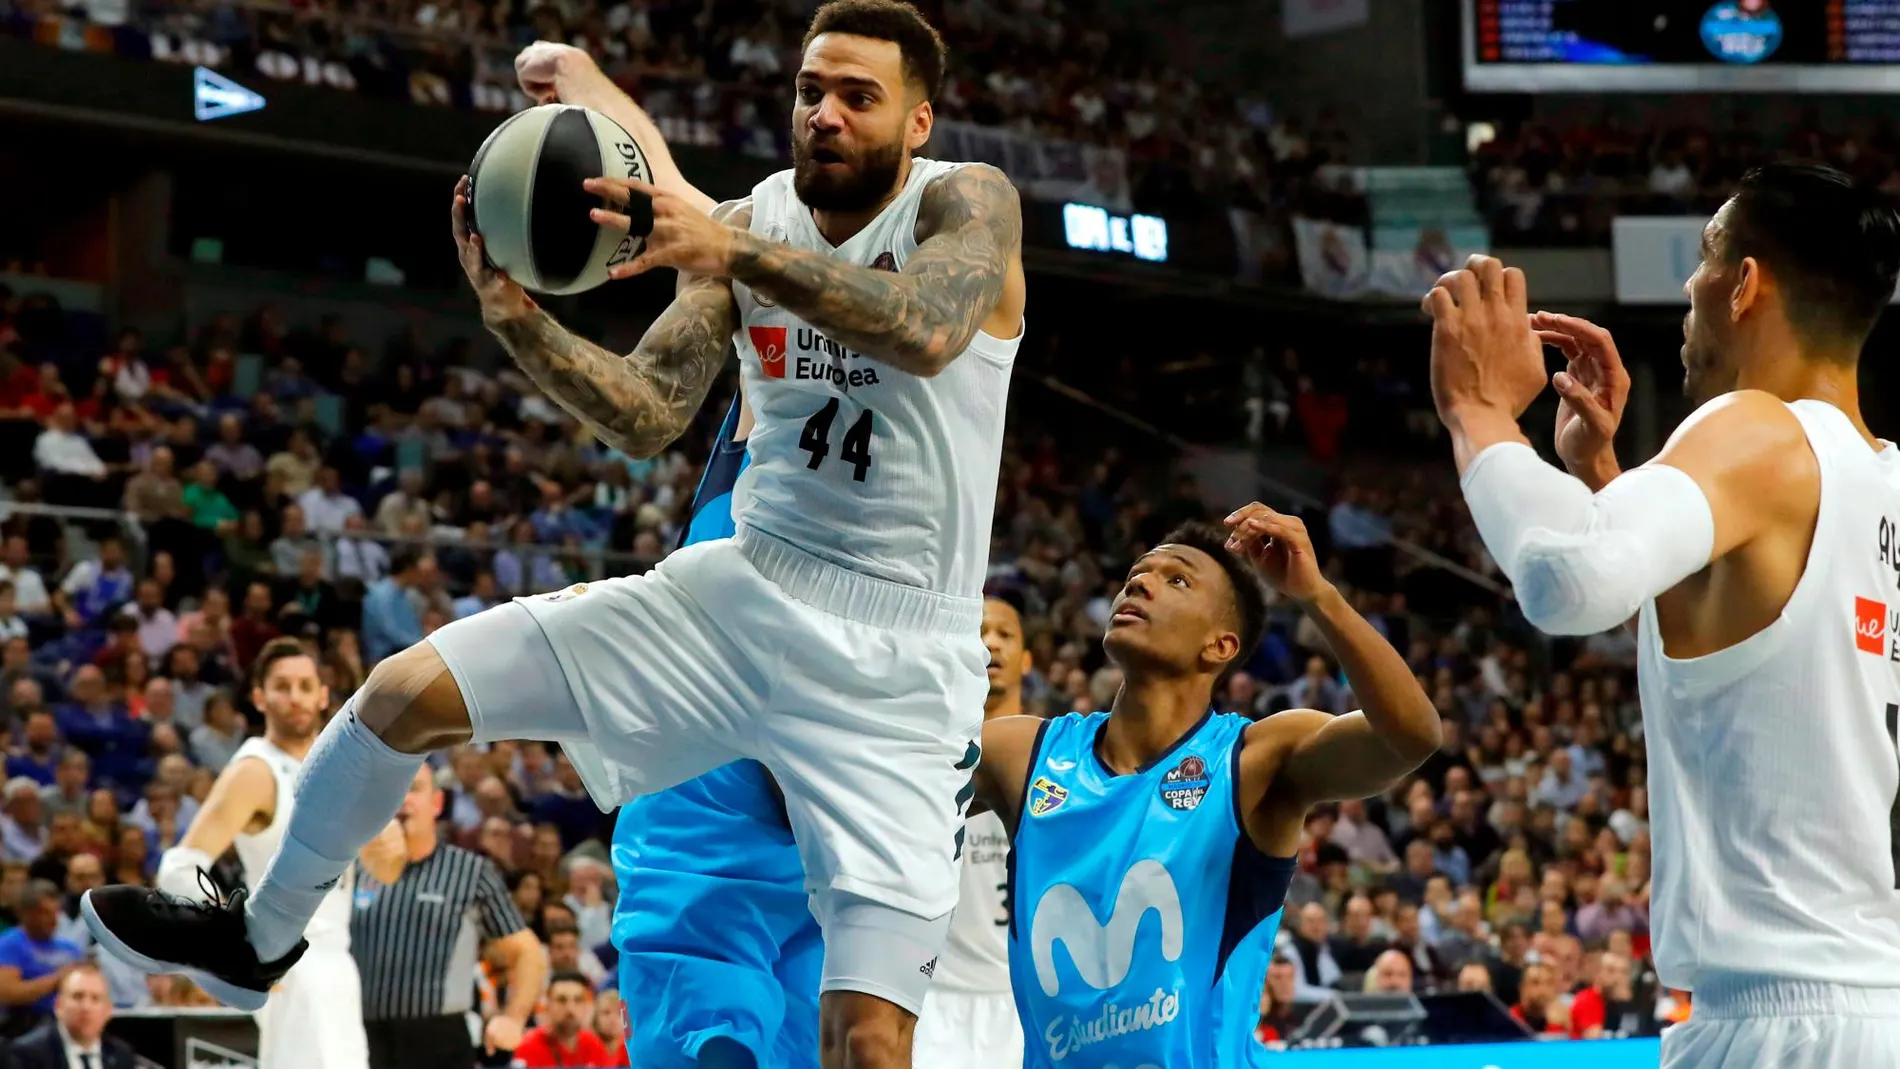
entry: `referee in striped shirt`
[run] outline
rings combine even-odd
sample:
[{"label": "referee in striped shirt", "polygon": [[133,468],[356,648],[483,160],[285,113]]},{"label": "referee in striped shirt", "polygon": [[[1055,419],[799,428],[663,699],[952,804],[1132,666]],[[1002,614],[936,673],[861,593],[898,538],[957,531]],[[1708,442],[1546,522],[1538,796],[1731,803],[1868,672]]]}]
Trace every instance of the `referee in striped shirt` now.
[{"label": "referee in striped shirt", "polygon": [[486,1023],[482,1046],[488,1051],[513,1052],[543,992],[549,966],[543,948],[518,911],[495,865],[482,855],[438,841],[437,826],[444,800],[426,764],[417,774],[397,816],[408,843],[408,864],[394,885],[359,890],[351,926],[351,948],[361,973],[364,1021],[372,1069],[469,1069],[477,1058],[469,1022],[481,943],[490,939],[509,972],[508,998],[501,1012]]}]

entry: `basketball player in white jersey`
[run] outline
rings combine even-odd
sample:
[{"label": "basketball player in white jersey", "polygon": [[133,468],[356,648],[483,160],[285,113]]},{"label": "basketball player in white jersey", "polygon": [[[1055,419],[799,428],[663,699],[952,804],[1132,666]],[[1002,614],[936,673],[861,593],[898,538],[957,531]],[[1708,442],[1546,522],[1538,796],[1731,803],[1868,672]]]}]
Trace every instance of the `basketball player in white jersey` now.
[{"label": "basketball player in white jersey", "polygon": [[464,185],[454,197],[454,232],[487,325],[531,379],[615,449],[650,457],[684,431],[735,345],[753,418],[748,467],[734,489],[735,536],[682,549],[649,573],[525,599],[453,623],[379,665],[311,749],[286,837],[258,889],[214,916],[129,887],[94,890],[83,909],[100,942],[148,970],[186,972],[227,1003],[254,1007],[300,952],[303,926],[361,846],[385,826],[427,751],[458,743],[530,738],[564,743],[603,809],[744,757],[762,760],[781,785],[825,942],[821,1060],[828,1069],[909,1067],[912,1031],[958,895],[957,839],[976,759],[987,658],[978,633],[1008,381],[1025,320],[1018,194],[995,168],[911,158],[928,141],[945,60],[940,36],[901,0],[833,0],[812,17],[792,100],[794,166],[708,215],[675,193],[624,183],[609,195],[650,197],[654,225],[630,270],[680,269],[679,293],[630,355],[615,354],[571,334],[484,259],[480,237],[467,232]]},{"label": "basketball player in white jersey", "polygon": [[[945,951],[939,960],[916,1029],[914,1063],[933,1069],[990,1069],[1022,1065],[1023,1036],[1010,982],[1008,952],[1008,830],[996,813],[985,811],[968,817],[964,824],[961,888]],[[982,636],[989,653],[989,691],[984,708],[984,720],[1022,715],[1022,677],[1031,665],[1019,612],[1010,602],[992,596],[985,601]]]},{"label": "basketball player in white jersey", "polygon": [[[205,898],[202,875],[228,847],[236,846],[246,886],[254,888],[289,824],[294,782],[330,701],[314,660],[296,640],[282,637],[265,644],[254,661],[252,700],[265,718],[265,735],[248,739],[226,765],[180,843],[162,855],[157,881],[159,888],[185,898]],[[271,1000],[257,1015],[260,1069],[366,1069],[368,1056],[361,1012],[358,973],[348,945],[352,884],[346,877],[326,896],[304,932],[311,948],[275,988]],[[406,857],[400,826],[392,822],[358,856],[364,869],[387,884],[400,876]]]},{"label": "basketball player in white jersey", "polygon": [[[1705,229],[1684,326],[1685,389],[1700,405],[1649,464],[1621,473],[1608,446],[1625,382],[1606,331],[1545,313],[1527,319],[1524,276],[1486,256],[1443,278],[1424,303],[1433,318],[1432,379],[1438,411],[1452,433],[1465,496],[1487,547],[1511,580],[1525,616],[1547,633],[1585,636],[1639,618],[1639,681],[1648,754],[1654,858],[1651,925],[1660,982],[1695,993],[1693,1017],[1664,1034],[1663,1065],[1672,1069],[1900,1066],[1900,751],[1900,537],[1900,449],[1870,432],[1859,412],[1857,374],[1863,344],[1893,294],[1900,269],[1900,216],[1885,198],[1820,165],[1774,164],[1749,174]],[[1556,384],[1564,399],[1559,442],[1574,476],[1543,463],[1515,422],[1547,382],[1536,328],[1572,357]]]}]

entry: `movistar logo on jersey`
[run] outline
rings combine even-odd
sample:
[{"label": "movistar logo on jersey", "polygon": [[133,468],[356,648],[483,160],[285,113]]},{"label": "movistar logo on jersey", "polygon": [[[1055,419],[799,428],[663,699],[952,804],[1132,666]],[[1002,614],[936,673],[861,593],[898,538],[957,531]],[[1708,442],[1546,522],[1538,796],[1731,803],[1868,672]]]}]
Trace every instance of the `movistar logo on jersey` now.
[{"label": "movistar logo on jersey", "polygon": [[1119,986],[1130,972],[1137,932],[1144,916],[1152,910],[1160,917],[1162,955],[1169,963],[1181,958],[1186,930],[1179,892],[1167,869],[1158,861],[1144,858],[1125,872],[1107,923],[1101,925],[1079,891],[1068,883],[1051,886],[1038,903],[1031,926],[1032,954],[1043,994],[1053,998],[1061,992],[1054,951],[1056,943],[1063,943],[1081,980],[1098,991]]}]

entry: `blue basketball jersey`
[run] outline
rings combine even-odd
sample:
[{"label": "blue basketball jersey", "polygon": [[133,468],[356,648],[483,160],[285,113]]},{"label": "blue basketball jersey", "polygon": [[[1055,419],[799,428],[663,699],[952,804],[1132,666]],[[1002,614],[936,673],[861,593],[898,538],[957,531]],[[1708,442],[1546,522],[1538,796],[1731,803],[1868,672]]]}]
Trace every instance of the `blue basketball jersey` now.
[{"label": "blue basketball jersey", "polygon": [[706,463],[693,500],[691,519],[681,546],[733,536],[735,529],[731,506],[732,490],[739,476],[750,463],[745,441],[735,441],[742,402],[736,396],[723,422],[714,447]]},{"label": "blue basketball jersey", "polygon": [[[818,1049],[817,997],[822,959],[822,941],[808,908],[802,864],[779,798],[764,767],[750,760],[731,763],[668,790],[634,799],[622,807],[616,822],[611,856],[621,890],[611,925],[629,1012],[629,1044],[636,1065],[669,1068],[697,1065],[697,1052],[712,1037],[735,1039],[752,1051],[762,1069],[816,1069]],[[736,398],[705,467],[682,545],[732,536],[731,489],[748,460],[744,441],[734,441],[741,405]]]},{"label": "blue basketball jersey", "polygon": [[1011,974],[1026,1039],[1026,1069],[1197,1069],[1244,1065],[1272,942],[1296,859],[1262,855],[1243,830],[1237,798],[1237,762],[1249,719],[1211,712],[1163,755],[1129,775],[1114,775],[1097,757],[1096,740],[1109,714],[1070,714],[1044,723],[1034,748],[1012,849]]}]

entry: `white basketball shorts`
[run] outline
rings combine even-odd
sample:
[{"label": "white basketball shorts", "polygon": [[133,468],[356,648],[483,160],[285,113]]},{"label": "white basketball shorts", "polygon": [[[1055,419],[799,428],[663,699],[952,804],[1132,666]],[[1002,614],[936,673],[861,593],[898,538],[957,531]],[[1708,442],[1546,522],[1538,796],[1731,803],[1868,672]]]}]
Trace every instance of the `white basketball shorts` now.
[{"label": "white basketball shorts", "polygon": [[742,526],[734,538],[682,547],[644,576],[611,579],[527,598],[454,622],[430,636],[469,705],[475,740],[525,739],[561,742],[603,811],[744,757],[764,762],[781,785],[818,917],[829,915],[829,895],[853,896],[927,919],[948,915],[960,891],[956,843],[976,759],[989,656],[980,639],[981,599],[951,597],[850,572],[763,533]]},{"label": "white basketball shorts", "polygon": [[914,1032],[912,1064],[922,1069],[992,1069],[1022,1066],[1024,1056],[1024,1040],[1016,1005],[1012,993],[970,993],[934,986],[928,992]]},{"label": "white basketball shorts", "polygon": [[360,980],[356,964],[347,948],[314,944],[272,991],[265,1007],[254,1015],[259,1030],[258,1069],[368,1069],[368,1050],[362,1015]]},{"label": "white basketball shorts", "polygon": [[1661,1069],[1762,1069],[1900,1066],[1900,988],[1856,988],[1827,984],[1729,976],[1703,981],[1695,992],[1690,1019],[1663,1032]]}]

